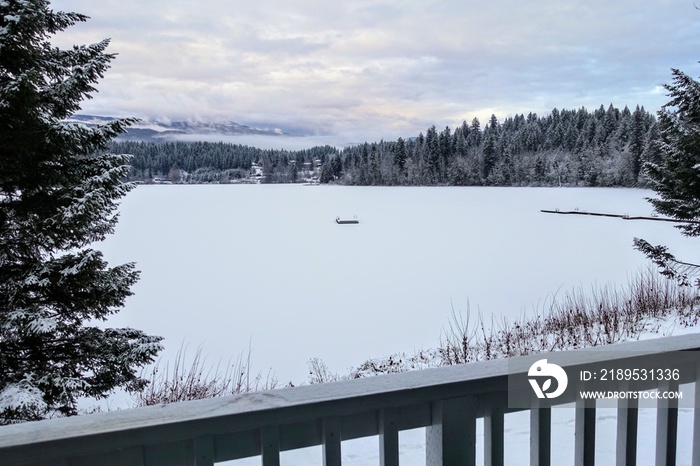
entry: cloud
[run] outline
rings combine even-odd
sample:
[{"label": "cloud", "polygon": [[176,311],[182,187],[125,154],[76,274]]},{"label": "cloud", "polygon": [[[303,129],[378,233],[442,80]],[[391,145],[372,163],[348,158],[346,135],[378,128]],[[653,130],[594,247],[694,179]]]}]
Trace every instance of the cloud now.
[{"label": "cloud", "polygon": [[63,0],[52,2],[53,8],[87,13],[92,19],[61,34],[55,41],[63,45],[98,41],[106,36],[114,39],[109,50],[120,53],[95,97],[84,105],[85,112],[152,117],[230,119],[245,124],[288,127],[315,134],[346,134],[353,138],[365,133],[365,138],[412,136],[430,126],[454,125],[477,116],[484,121],[492,110],[501,118],[520,112],[549,112],[553,107],[568,108],[641,104],[654,111],[666,100],[657,87],[669,80],[671,66],[697,75],[700,12],[689,2],[676,0],[640,1],[578,0],[513,2],[498,0],[490,2],[423,0],[334,2],[261,0],[256,2],[205,0],[195,3],[178,0],[100,0]]}]

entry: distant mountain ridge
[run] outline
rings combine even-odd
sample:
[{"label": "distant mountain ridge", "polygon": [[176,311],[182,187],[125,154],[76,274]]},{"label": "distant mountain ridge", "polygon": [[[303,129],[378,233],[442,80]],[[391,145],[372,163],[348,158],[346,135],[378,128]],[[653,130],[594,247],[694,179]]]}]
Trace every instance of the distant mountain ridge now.
[{"label": "distant mountain ridge", "polygon": [[[291,135],[277,128],[273,129],[264,129],[251,127],[230,121],[218,122],[183,121],[164,121],[144,119],[129,127],[126,132],[117,138],[121,140],[144,141],[158,141],[175,139],[179,136],[190,135],[238,136],[244,135],[282,136]],[[67,122],[81,123],[89,126],[101,124],[117,119],[113,117],[76,114],[69,118]]]}]

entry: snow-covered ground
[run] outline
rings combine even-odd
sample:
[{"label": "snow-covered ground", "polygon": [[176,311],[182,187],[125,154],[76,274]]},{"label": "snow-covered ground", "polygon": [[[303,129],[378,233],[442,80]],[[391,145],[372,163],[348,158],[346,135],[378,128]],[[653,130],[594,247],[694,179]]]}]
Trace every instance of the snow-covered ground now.
[{"label": "snow-covered ground", "polygon": [[[632,248],[632,237],[642,237],[654,244],[666,244],[679,256],[693,263],[699,260],[693,240],[682,238],[670,223],[546,214],[539,209],[573,209],[648,216],[652,209],[644,199],[651,191],[623,189],[527,188],[372,188],[284,185],[139,186],[123,200],[117,232],[100,246],[112,264],[135,261],[143,274],[124,310],[108,323],[114,326],[132,326],[165,337],[163,359],[172,359],[181,345],[189,345],[192,355],[199,345],[212,364],[236,356],[250,346],[254,371],[273,371],[282,384],[306,382],[310,358],[321,357],[331,371],[342,373],[368,358],[435,346],[453,311],[479,310],[487,318],[514,317],[535,311],[563,289],[624,282],[646,263],[643,255]],[[506,418],[508,464],[516,464],[527,444],[527,418],[519,414]],[[346,464],[374,464],[378,451],[376,438],[343,443]],[[423,434],[421,430],[402,433],[404,464],[422,464]],[[555,444],[573,443],[573,410],[555,410]],[[614,448],[614,421],[603,422],[598,430],[600,455]],[[293,464],[321,464],[320,450],[285,453]],[[642,412],[641,427],[653,426],[654,409]],[[337,225],[334,219],[357,215],[359,225]],[[571,448],[555,449],[555,455],[569,455]],[[116,398],[111,406],[122,406],[126,401]]]}]

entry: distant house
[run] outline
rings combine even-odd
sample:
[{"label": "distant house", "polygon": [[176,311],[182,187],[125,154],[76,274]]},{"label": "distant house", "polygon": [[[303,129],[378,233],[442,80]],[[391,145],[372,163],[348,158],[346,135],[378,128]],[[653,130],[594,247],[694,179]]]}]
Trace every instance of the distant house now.
[{"label": "distant house", "polygon": [[248,177],[242,180],[243,183],[251,183],[260,184],[264,178],[264,174],[263,169],[261,165],[257,163],[253,163],[251,167],[250,173]]}]

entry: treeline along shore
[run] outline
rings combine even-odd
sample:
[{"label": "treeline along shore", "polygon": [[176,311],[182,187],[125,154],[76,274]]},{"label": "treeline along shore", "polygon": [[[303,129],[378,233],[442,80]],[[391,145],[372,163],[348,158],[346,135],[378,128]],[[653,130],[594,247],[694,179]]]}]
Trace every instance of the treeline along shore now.
[{"label": "treeline along shore", "polygon": [[360,144],[344,148],[321,146],[299,151],[265,150],[239,144],[198,142],[146,142],[114,141],[110,149],[115,152],[133,154],[130,180],[143,182],[160,181],[175,183],[225,183],[248,182],[277,183],[317,182],[347,185],[384,186],[644,186],[644,178],[639,174],[645,161],[657,162],[659,157],[653,144],[659,137],[656,118],[642,107],[620,109],[610,105],[607,109],[603,106],[592,112],[584,108],[573,110],[553,110],[545,116],[521,114],[501,121],[494,115],[484,125],[476,118],[455,128],[438,129],[434,126],[411,138]]}]

